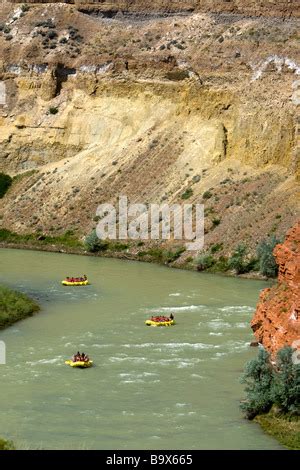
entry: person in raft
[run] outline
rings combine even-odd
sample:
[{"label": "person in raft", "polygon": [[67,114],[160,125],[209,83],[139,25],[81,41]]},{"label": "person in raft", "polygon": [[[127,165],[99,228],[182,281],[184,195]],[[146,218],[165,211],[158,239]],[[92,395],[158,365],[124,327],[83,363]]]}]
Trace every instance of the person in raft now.
[{"label": "person in raft", "polygon": [[78,350],[77,354],[73,355],[72,357],[72,361],[75,362],[88,362],[90,360],[88,355],[87,355],[84,353],[81,354]]},{"label": "person in raft", "polygon": [[170,317],[171,322],[173,319],[174,321],[174,316],[171,312]]},{"label": "person in raft", "polygon": [[83,282],[87,280],[87,276],[85,274],[83,277],[77,278],[71,277],[71,279],[68,275],[66,278],[66,281],[69,282]]},{"label": "person in raft", "polygon": [[78,351],[76,355],[75,353],[72,357],[72,361],[75,362],[79,361],[80,359],[80,352]]}]

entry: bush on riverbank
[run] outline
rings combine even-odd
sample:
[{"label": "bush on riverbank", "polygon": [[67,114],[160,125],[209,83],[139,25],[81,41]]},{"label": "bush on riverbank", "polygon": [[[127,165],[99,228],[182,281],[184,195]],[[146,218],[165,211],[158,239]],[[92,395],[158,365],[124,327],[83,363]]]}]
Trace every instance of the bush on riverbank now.
[{"label": "bush on riverbank", "polygon": [[242,244],[238,245],[232,254],[229,258],[223,255],[219,255],[218,252],[223,248],[223,244],[216,244],[211,246],[210,250],[201,254],[196,258],[195,263],[198,271],[221,272],[226,272],[230,270],[235,271],[236,274],[244,274],[252,271],[256,271],[258,263],[257,259],[253,257],[249,257],[248,250],[246,246]]},{"label": "bush on riverbank", "polygon": [[273,252],[274,248],[281,241],[274,236],[264,240],[258,245],[256,256],[250,256],[248,247],[243,244],[239,244],[234,250],[229,258],[219,253],[217,253],[223,249],[223,244],[216,244],[211,246],[209,250],[200,254],[194,261],[198,271],[221,272],[226,272],[230,270],[235,271],[236,274],[243,274],[251,272],[257,272],[269,278],[275,278],[278,273],[278,267]]},{"label": "bush on riverbank", "polygon": [[273,369],[269,359],[269,353],[263,349],[260,349],[257,358],[253,359],[246,364],[244,373],[241,379],[241,383],[245,384],[245,391],[247,395],[247,399],[241,403],[241,409],[244,411],[247,418],[252,419],[259,413],[263,413],[269,411],[272,405],[272,387],[274,375]]},{"label": "bush on riverbank", "polygon": [[[53,236],[39,232],[23,234],[19,234],[4,228],[0,230],[0,243],[2,242],[4,246],[11,244],[20,246],[24,248],[46,249],[46,251],[60,251],[65,248],[66,252],[80,253],[84,254],[84,250],[95,254],[99,253],[105,256],[117,256],[122,252],[128,253],[131,259],[136,259],[159,263],[160,264],[172,264],[178,259],[185,250],[183,246],[167,249],[160,246],[149,246],[142,250],[135,250],[138,248],[145,245],[144,242],[132,243],[125,243],[116,241],[104,240],[98,240],[95,228],[85,239],[83,243],[73,232],[69,230],[62,234]],[[262,265],[262,273],[270,278],[272,275],[271,269],[275,269],[273,264],[275,261],[271,249],[273,242],[266,241],[263,250],[263,260],[261,261],[257,258],[249,256],[248,248],[243,245],[238,245],[229,258],[222,253],[223,249],[223,244],[219,243],[212,245],[209,250],[202,253],[195,259],[191,257],[186,258],[180,265],[180,267],[190,269],[194,266],[199,271],[207,271],[213,273],[225,273],[231,270],[238,274],[253,272],[257,273]]]},{"label": "bush on riverbank", "polygon": [[108,249],[108,242],[103,240],[99,239],[95,229],[88,235],[87,235],[84,241],[85,248],[90,252],[92,253],[96,253],[100,251],[104,251]]},{"label": "bush on riverbank", "polygon": [[257,254],[259,262],[259,269],[260,273],[269,278],[273,278],[277,277],[278,271],[278,266],[276,260],[274,256],[273,251],[276,245],[282,241],[273,236],[271,238],[262,241],[258,246],[257,250]]},{"label": "bush on riverbank", "polygon": [[246,385],[245,389],[247,396],[246,400],[241,403],[241,408],[246,414],[246,418],[253,419],[258,413],[268,412],[274,404],[281,413],[290,413],[291,415],[300,416],[300,365],[293,362],[294,349],[290,347],[285,347],[277,352],[275,365],[271,364],[269,353],[263,349],[260,350],[257,358],[253,359],[246,364],[244,373],[241,378],[241,382]]},{"label": "bush on riverbank", "polygon": [[3,286],[0,286],[0,330],[14,323],[27,317],[32,315],[39,310],[38,304],[23,294],[9,289]]},{"label": "bush on riverbank", "polygon": [[20,244],[32,244],[38,248],[41,244],[43,246],[52,245],[59,245],[72,248],[79,248],[83,246],[80,240],[75,237],[72,231],[67,231],[63,234],[58,236],[53,236],[45,235],[39,232],[35,233],[27,234],[18,234],[9,230],[5,229],[0,229],[0,242]]},{"label": "bush on riverbank", "polygon": [[[263,349],[260,350],[257,358],[253,359],[246,364],[244,373],[241,379],[242,383],[246,384],[245,390],[247,395],[246,399],[240,405],[247,419],[252,419],[256,418],[268,432],[278,438],[282,443],[290,442],[289,446],[300,446],[300,364],[296,364],[293,358],[295,350],[290,347],[285,347],[278,351],[275,364],[271,363],[269,353]],[[291,434],[285,442],[279,437],[290,431],[291,429]]]},{"label": "bush on riverbank", "polygon": [[229,269],[233,269],[238,274],[242,274],[247,273],[257,268],[257,258],[249,258],[247,246],[243,244],[239,244],[233,253],[231,257],[228,262]]},{"label": "bush on riverbank", "polygon": [[15,450],[15,447],[12,441],[7,440],[3,439],[0,438],[0,450]]}]

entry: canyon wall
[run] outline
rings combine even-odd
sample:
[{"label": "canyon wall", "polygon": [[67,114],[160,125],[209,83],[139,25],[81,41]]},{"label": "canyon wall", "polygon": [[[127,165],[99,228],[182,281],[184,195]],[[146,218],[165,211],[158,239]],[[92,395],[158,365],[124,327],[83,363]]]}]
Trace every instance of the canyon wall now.
[{"label": "canyon wall", "polygon": [[78,7],[86,6],[93,9],[122,11],[141,12],[151,11],[152,12],[201,12],[232,13],[255,16],[266,15],[284,17],[300,17],[300,8],[298,0],[266,0],[262,1],[252,0],[179,0],[118,0],[114,1],[98,0],[66,0],[62,2],[57,1],[49,2],[42,0],[26,0],[22,2],[13,0],[9,2],[5,0],[0,0],[4,3],[23,3],[35,4],[56,3],[74,4]]},{"label": "canyon wall", "polygon": [[[94,228],[96,207],[103,202],[115,203],[118,195],[126,194],[131,202],[180,203],[188,196],[188,203],[205,203],[205,249],[221,243],[223,254],[227,256],[242,240],[254,254],[258,243],[272,234],[282,237],[300,216],[300,169],[299,114],[300,94],[299,20],[295,18],[251,17],[229,13],[225,15],[190,11],[180,16],[166,12],[155,13],[155,4],[145,17],[142,6],[130,17],[118,13],[98,16],[91,10],[62,3],[36,4],[27,11],[14,4],[1,3],[0,13],[0,171],[19,176],[0,203],[0,227],[24,233],[36,230],[60,234],[71,228],[80,238]],[[126,2],[128,11],[137,6],[139,2]],[[222,2],[221,12],[233,2]]]},{"label": "canyon wall", "polygon": [[260,299],[255,315],[251,323],[252,328],[258,341],[274,356],[279,349],[286,346],[300,347],[300,222],[298,222],[288,233],[283,244],[277,245],[274,252],[279,267],[278,282],[276,286],[266,289],[261,292]]}]

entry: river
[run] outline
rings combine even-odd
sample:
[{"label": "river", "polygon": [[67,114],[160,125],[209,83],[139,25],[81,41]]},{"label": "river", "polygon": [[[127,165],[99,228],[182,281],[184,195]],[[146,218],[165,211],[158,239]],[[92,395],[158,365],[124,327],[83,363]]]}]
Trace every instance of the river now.
[{"label": "river", "polygon": [[[281,449],[280,445],[272,438],[264,434],[257,424],[244,420],[239,409],[239,401],[243,396],[243,386],[238,382],[245,362],[257,355],[257,349],[248,347],[252,336],[249,324],[261,289],[267,286],[265,282],[189,272],[144,263],[32,251],[0,249],[0,282],[30,295],[38,300],[42,308],[40,313],[0,332],[0,339],[7,344],[7,365],[0,365],[0,436],[10,438],[22,449],[263,449]],[[89,354],[96,366],[84,370],[72,369],[63,363],[78,349]],[[156,328],[145,326],[144,321],[155,312],[166,314],[174,313],[177,323],[174,327]],[[74,276],[87,274],[92,284],[86,287],[63,287],[60,282],[66,275]]]}]

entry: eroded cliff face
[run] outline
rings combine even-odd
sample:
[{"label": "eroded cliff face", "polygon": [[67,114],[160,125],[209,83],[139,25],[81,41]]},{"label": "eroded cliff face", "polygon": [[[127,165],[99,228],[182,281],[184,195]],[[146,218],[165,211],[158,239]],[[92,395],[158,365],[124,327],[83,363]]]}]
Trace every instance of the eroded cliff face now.
[{"label": "eroded cliff face", "polygon": [[274,356],[279,349],[287,345],[299,348],[300,344],[300,222],[298,222],[288,233],[284,243],[279,245],[275,248],[274,252],[279,268],[278,282],[276,286],[262,291],[255,315],[251,323],[252,328],[258,341]]},{"label": "eroded cliff face", "polygon": [[[135,13],[152,12],[163,12],[167,13],[190,12],[196,12],[200,11],[204,12],[231,13],[235,13],[255,16],[266,15],[283,17],[300,16],[300,9],[298,0],[266,0],[259,2],[256,0],[128,0],[114,0],[113,2],[109,0],[91,0],[88,2],[85,0],[69,0],[65,3],[71,4],[75,4],[77,7],[86,11],[99,11],[103,13],[108,12],[112,15],[119,12],[126,13],[131,12]],[[24,0],[22,3],[34,4],[43,3],[60,3],[60,0],[49,2],[46,0]],[[12,4],[20,3],[18,0],[10,0]],[[6,0],[0,0],[0,3],[10,3]]]},{"label": "eroded cliff face", "polygon": [[[299,185],[300,171],[299,114],[300,94],[299,21],[286,12],[284,20],[268,16],[248,17],[236,7],[244,2],[222,2],[222,8],[214,1],[213,13],[201,13],[179,8],[177,2],[164,2],[165,9],[143,2],[143,8],[136,2],[127,2],[122,14],[100,16],[87,8],[59,3],[30,6],[29,11],[22,11],[19,5],[3,3],[0,9],[0,102],[0,170],[12,175],[23,173],[0,203],[0,225],[19,232],[37,231],[62,233],[69,228],[81,237],[94,228],[96,207],[103,202],[115,203],[119,195],[126,194],[131,202],[160,203],[182,202],[182,195],[189,189],[189,202],[203,202],[206,209],[206,248],[221,241],[229,253],[241,240],[254,251],[258,242],[272,233],[282,235],[299,217],[300,200]],[[99,7],[109,10],[109,5],[104,1]],[[275,7],[268,12],[280,15]],[[170,4],[177,6],[170,15]],[[125,16],[135,10],[135,16]],[[228,10],[234,5],[234,14]]]}]

